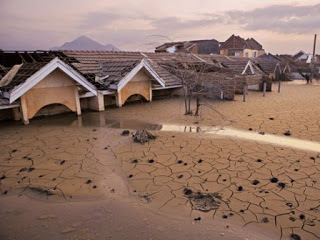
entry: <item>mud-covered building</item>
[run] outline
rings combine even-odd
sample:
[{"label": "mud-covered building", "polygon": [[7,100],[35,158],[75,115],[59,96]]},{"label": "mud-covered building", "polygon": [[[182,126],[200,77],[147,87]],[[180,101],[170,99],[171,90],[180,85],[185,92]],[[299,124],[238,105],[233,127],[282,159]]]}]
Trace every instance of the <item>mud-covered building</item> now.
[{"label": "mud-covered building", "polygon": [[220,59],[215,55],[207,55],[208,60],[201,55],[181,53],[177,54],[163,53],[121,52],[95,51],[60,51],[8,52],[0,51],[0,119],[9,118],[20,120],[26,125],[34,116],[55,114],[68,110],[80,115],[83,109],[89,109],[97,111],[104,111],[106,106],[113,105],[120,107],[129,101],[141,99],[151,102],[154,97],[178,94],[183,82],[181,78],[169,71],[164,65],[177,63],[195,65],[203,64],[207,65],[206,80],[210,82],[210,98],[233,99],[236,92],[245,85],[252,85],[250,78],[256,84],[261,84],[261,74],[250,61],[240,63],[238,59]]}]

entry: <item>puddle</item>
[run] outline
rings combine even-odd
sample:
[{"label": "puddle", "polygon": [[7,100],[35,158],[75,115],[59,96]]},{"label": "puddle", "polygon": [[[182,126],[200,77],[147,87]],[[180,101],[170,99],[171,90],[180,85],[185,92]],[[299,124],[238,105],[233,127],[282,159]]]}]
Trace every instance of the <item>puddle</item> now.
[{"label": "puddle", "polygon": [[173,125],[163,125],[161,131],[165,131],[188,132],[193,132],[218,135],[228,137],[232,137],[269,144],[276,145],[310,151],[320,152],[320,143],[306,140],[303,140],[291,137],[285,136],[280,136],[266,133],[262,135],[257,132],[247,131],[234,129],[230,128],[212,127],[189,127]]},{"label": "puddle", "polygon": [[307,81],[303,79],[304,80],[297,80],[287,81],[286,83],[295,85],[320,85],[320,81],[318,80],[314,80],[311,82],[308,83],[310,84],[307,84]]},{"label": "puddle", "polygon": [[123,129],[140,130],[144,129],[149,130],[167,131],[176,132],[188,132],[195,133],[210,134],[227,137],[232,137],[252,141],[256,141],[262,143],[270,144],[310,151],[320,152],[320,143],[306,140],[303,140],[287,136],[282,136],[270,134],[266,134],[262,135],[257,132],[241,130],[225,127],[209,127],[189,126],[177,125],[148,123],[143,121],[131,120],[119,120],[109,119],[105,113],[88,112],[78,117],[73,114],[67,114],[58,116],[54,116],[41,119],[35,119],[30,123],[34,126],[44,127],[57,126],[86,127],[101,127]]}]

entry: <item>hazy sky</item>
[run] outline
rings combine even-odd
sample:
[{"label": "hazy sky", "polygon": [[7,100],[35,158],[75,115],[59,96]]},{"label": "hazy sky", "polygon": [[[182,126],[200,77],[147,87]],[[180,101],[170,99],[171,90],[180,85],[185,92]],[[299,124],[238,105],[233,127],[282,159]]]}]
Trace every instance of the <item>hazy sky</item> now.
[{"label": "hazy sky", "polygon": [[[320,38],[320,0],[227,0],[115,0],[0,0],[0,48],[6,50],[23,50],[48,49],[54,46],[61,46],[65,41],[70,41],[81,35],[85,35],[103,44],[111,43],[123,50],[136,50],[153,51],[155,46],[170,41],[205,39],[215,39],[219,41],[224,41],[232,34],[239,35],[244,38],[252,37],[262,44],[267,52],[276,53],[294,53],[301,49],[312,53],[314,33],[318,34]],[[320,39],[317,48],[320,49]]]}]

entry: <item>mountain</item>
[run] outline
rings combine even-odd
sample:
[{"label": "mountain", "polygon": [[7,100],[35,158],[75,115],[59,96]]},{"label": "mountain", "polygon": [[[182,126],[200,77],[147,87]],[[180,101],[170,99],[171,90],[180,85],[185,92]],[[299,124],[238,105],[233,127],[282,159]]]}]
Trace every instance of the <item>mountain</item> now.
[{"label": "mountain", "polygon": [[96,41],[89,38],[90,37],[85,36],[81,36],[70,42],[67,42],[62,45],[59,47],[54,47],[49,50],[87,50],[114,51],[120,51],[119,49],[111,44],[109,44],[103,45]]}]

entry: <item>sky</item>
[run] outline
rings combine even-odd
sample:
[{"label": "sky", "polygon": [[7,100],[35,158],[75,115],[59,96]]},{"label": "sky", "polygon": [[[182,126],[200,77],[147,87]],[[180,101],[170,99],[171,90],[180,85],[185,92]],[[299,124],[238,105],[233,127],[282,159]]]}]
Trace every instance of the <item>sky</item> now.
[{"label": "sky", "polygon": [[204,39],[214,39],[223,42],[233,34],[246,38],[254,38],[262,45],[266,52],[276,54],[293,54],[301,50],[312,53],[314,34],[318,34],[317,47],[316,53],[320,54],[320,0],[173,0],[56,0],[0,0],[0,49],[7,50],[45,50],[55,46],[59,46],[82,35],[87,36],[103,44],[111,43],[122,50],[129,51],[154,51],[155,47],[165,42]]}]

